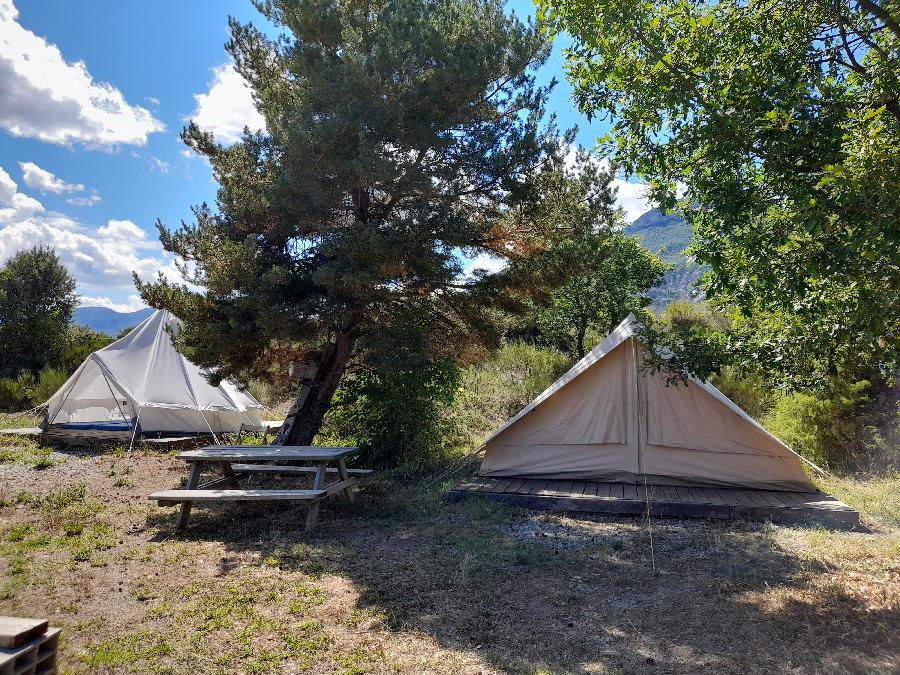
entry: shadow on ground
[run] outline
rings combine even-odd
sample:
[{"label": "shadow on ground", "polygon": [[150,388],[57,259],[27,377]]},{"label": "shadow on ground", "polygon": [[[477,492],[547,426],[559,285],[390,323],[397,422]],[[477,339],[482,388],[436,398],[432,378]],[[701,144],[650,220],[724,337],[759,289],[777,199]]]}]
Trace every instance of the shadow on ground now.
[{"label": "shadow on ground", "polygon": [[[254,552],[284,570],[303,572],[317,578],[335,575],[348,579],[358,592],[357,609],[384,616],[386,630],[430,634],[440,645],[488,668],[506,672],[543,673],[647,672],[652,673],[888,672],[897,667],[899,611],[895,604],[876,607],[850,583],[835,583],[835,571],[825,564],[793,554],[779,544],[770,525],[692,521],[645,521],[628,517],[572,517],[533,514],[484,501],[444,504],[437,491],[418,494],[375,479],[361,486],[357,504],[351,508],[334,499],[324,502],[316,532],[303,534],[304,508],[279,505],[240,504],[195,508],[185,540],[222,542],[237,557]],[[160,510],[149,517],[148,527],[170,534],[175,522],[174,511]]]}]

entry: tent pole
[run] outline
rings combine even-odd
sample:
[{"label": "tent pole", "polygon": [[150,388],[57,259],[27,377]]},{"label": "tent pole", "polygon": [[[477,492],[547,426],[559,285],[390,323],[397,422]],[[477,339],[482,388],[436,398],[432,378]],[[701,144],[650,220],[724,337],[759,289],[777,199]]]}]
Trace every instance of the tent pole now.
[{"label": "tent pole", "polygon": [[204,410],[200,409],[201,415],[209,430],[213,437],[215,443],[218,445],[219,441],[215,433],[206,418]]},{"label": "tent pole", "polygon": [[126,456],[130,455],[130,453],[133,448],[134,443],[142,409],[143,408],[139,407],[138,408],[136,419],[134,424],[133,431],[130,443]]},{"label": "tent pole", "polygon": [[112,397],[122,417],[124,421],[125,416],[123,411],[119,405],[116,397],[112,389],[109,381],[104,371],[101,368],[101,373],[103,376]]}]

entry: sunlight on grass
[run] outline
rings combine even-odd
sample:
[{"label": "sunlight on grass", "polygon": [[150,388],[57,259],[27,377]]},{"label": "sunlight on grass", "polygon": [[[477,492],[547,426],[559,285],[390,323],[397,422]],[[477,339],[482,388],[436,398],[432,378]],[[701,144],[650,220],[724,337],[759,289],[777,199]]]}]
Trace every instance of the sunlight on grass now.
[{"label": "sunlight on grass", "polygon": [[815,482],[819,488],[845,502],[865,515],[892,527],[900,527],[900,473],[892,476],[883,476],[867,478],[835,477],[816,477]]}]

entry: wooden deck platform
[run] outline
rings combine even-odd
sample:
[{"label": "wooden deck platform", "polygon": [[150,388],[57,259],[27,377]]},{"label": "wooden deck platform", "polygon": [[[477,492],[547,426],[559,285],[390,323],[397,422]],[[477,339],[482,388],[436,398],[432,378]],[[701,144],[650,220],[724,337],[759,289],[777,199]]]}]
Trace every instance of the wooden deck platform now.
[{"label": "wooden deck platform", "polygon": [[[4,429],[0,431],[0,435],[7,435],[29,437],[41,444],[48,446],[81,446],[88,447],[101,445],[118,444],[128,446],[132,438],[132,433],[127,431],[106,431],[84,430],[53,429],[46,431],[36,427],[32,428]],[[155,448],[163,450],[185,449],[207,445],[215,440],[212,435],[177,436],[156,438],[142,437],[135,438],[136,444],[148,444]]]},{"label": "wooden deck platform", "polygon": [[859,526],[859,513],[844,503],[824,493],[805,493],[725,488],[653,486],[601,482],[479,477],[475,475],[450,490],[448,498],[451,502],[477,496],[528,509],[628,515],[644,515],[649,505],[651,515],[657,517],[682,517],[730,520],[767,520],[782,524],[813,524],[838,529],[851,529]]}]

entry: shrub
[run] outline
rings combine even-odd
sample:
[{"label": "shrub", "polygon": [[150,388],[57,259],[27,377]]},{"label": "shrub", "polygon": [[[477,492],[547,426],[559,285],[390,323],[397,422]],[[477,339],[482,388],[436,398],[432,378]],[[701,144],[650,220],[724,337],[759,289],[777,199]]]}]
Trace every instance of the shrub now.
[{"label": "shrub", "polygon": [[15,379],[6,377],[0,379],[0,411],[8,412],[19,411],[25,409],[30,408],[31,392],[27,382],[21,376]]},{"label": "shrub", "polygon": [[448,413],[455,435],[454,444],[465,447],[474,447],[481,443],[485,437],[516,413],[553,382],[572,365],[572,358],[553,348],[546,348],[518,342],[504,345],[487,360],[463,370],[461,386]]},{"label": "shrub", "polygon": [[719,389],[742,409],[757,420],[762,420],[768,413],[772,407],[775,391],[772,385],[759,374],[743,372],[732,366],[724,366],[720,374],[710,377],[710,382]]},{"label": "shrub", "polygon": [[864,380],[850,381],[835,379],[819,392],[784,393],[776,397],[771,411],[763,420],[766,427],[793,449],[814,461],[838,470],[879,471],[898,467],[898,442],[900,438],[900,417],[898,413],[898,393],[885,385]]},{"label": "shrub", "polygon": [[320,442],[358,445],[360,449],[362,462],[367,465],[386,467],[407,463],[418,464],[432,459],[444,448],[449,429],[442,410],[451,403],[459,383],[459,369],[451,360],[438,360],[420,369],[394,372],[360,371],[347,378],[335,395],[317,439]]}]

